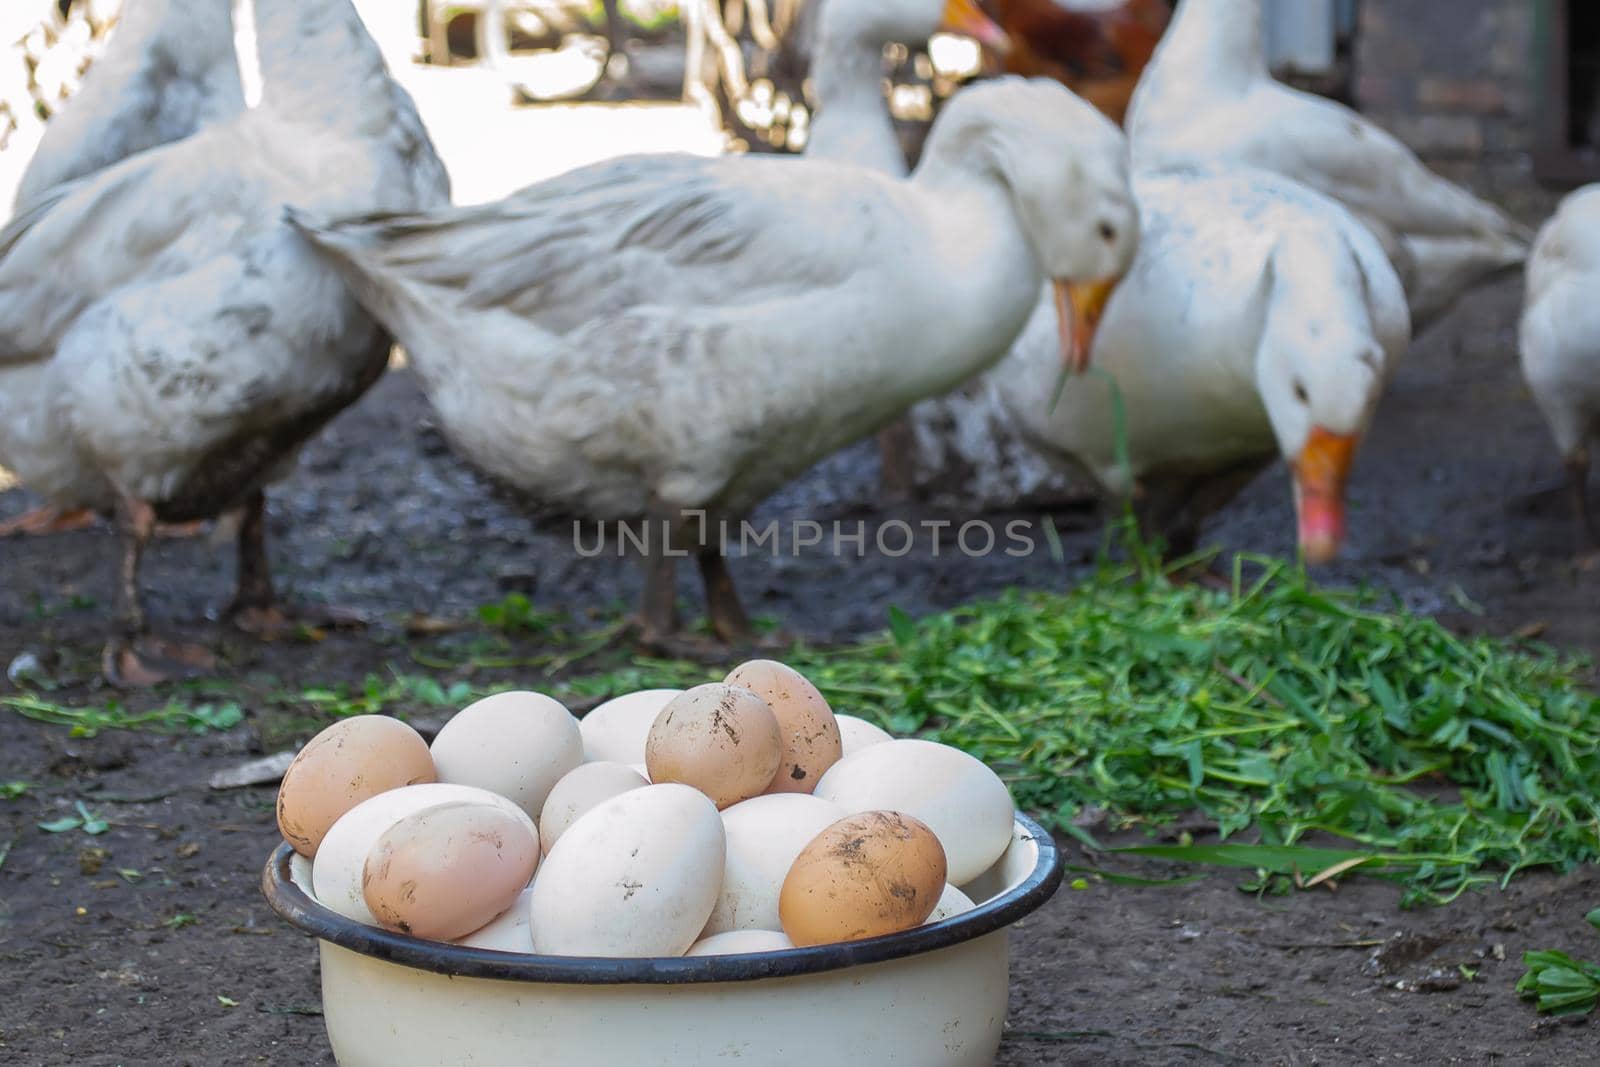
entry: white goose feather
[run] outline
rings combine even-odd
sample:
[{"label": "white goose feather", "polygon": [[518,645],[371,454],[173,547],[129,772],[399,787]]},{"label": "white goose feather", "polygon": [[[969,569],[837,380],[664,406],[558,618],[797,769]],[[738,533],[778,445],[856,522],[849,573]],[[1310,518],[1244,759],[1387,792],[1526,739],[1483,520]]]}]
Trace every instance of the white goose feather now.
[{"label": "white goose feather", "polygon": [[1587,479],[1591,463],[1590,448],[1600,432],[1600,300],[1595,299],[1600,290],[1600,186],[1590,186],[1570,194],[1540,232],[1528,263],[1526,298],[1519,332],[1522,371],[1572,476],[1582,518],[1591,540],[1600,542],[1600,526],[1595,525],[1587,499]]},{"label": "white goose feather", "polygon": [[920,44],[937,32],[945,7],[944,0],[821,0],[810,76],[818,99],[818,110],[812,122],[805,153],[808,158],[832,160],[866,167],[901,178],[908,172],[905,154],[896,133],[884,91],[884,49],[889,43]]},{"label": "white goose feather", "polygon": [[[857,168],[802,160],[635,157],[587,168],[526,190],[500,203],[388,220],[306,224],[375,314],[405,343],[451,438],[478,465],[548,505],[579,514],[613,518],[697,507],[735,517],[821,457],[872,432],[921,397],[942,392],[1000,357],[1033,308],[1041,262],[1061,275],[1096,277],[1114,272],[1128,248],[1094,241],[1091,218],[1129,216],[1120,132],[1056,84],[1010,80],[968,92],[951,104],[916,178],[902,183]],[[1045,207],[1045,187],[1061,198]]]},{"label": "white goose feather", "polygon": [[1373,123],[1341,104],[1279,84],[1267,70],[1262,32],[1263,0],[1184,0],[1141,80],[1130,107],[1128,128],[1138,168],[1188,162],[1228,161],[1281,173],[1343,203],[1379,235],[1406,284],[1415,322],[1419,327],[1443,312],[1465,289],[1495,271],[1521,262],[1527,254],[1528,232],[1503,212],[1429,170],[1405,145]]},{"label": "white goose feather", "polygon": [[97,171],[147,149],[182,140],[207,125],[227,121],[245,109],[233,28],[232,0],[125,0],[111,39],[68,106],[49,123],[17,189],[17,205],[24,205],[50,188]]},{"label": "white goose feather", "polygon": [[993,379],[1025,436],[1056,461],[1089,475],[1113,494],[1128,494],[1167,480],[1187,489],[1221,472],[1264,465],[1275,456],[1297,459],[1314,427],[1349,437],[1364,432],[1388,375],[1408,344],[1410,325],[1402,288],[1376,239],[1343,208],[1309,189],[1274,174],[1246,168],[1174,168],[1135,176],[1143,230],[1136,260],[1108,306],[1096,336],[1093,365],[1115,381],[1125,409],[1129,469],[1120,466],[1111,385],[1099,375],[1071,380],[1051,408],[1060,366],[1050,347],[1051,324],[1041,308]]},{"label": "white goose feather", "polygon": [[[1013,506],[1033,494],[1061,494],[1062,482],[1048,462],[1017,435],[987,375],[982,375],[950,392],[918,403],[905,416],[905,430],[891,429],[879,443],[887,481],[896,490],[913,490],[987,507]],[[812,71],[820,105],[805,158],[832,160],[862,166],[895,178],[907,174],[907,162],[884,96],[882,68],[884,42],[921,42],[931,37],[951,12],[942,0],[824,0],[818,26],[819,43]]]},{"label": "white goose feather", "polygon": [[[548,509],[598,519],[656,518],[683,529],[697,510],[713,521],[735,519],[815,461],[881,428],[917,400],[946,391],[1000,358],[1028,318],[1043,276],[1089,280],[1119,272],[1131,255],[1132,212],[1121,131],[1056,83],[1008,79],[967,90],[945,107],[914,177],[903,181],[830,161],[637,157],[579,170],[491,205],[369,221],[301,220],[373,312],[405,344],[448,437],[473,463]],[[696,542],[717,633],[738,639],[749,627],[716,551]],[[671,629],[671,560],[648,559],[642,617],[650,634]],[[1126,224],[1121,242],[1101,241],[1096,224],[1107,218]]]},{"label": "white goose feather", "polygon": [[448,181],[407,96],[392,83],[347,0],[256,0],[265,95],[259,107],[40,195],[0,235],[0,461],[35,491],[64,506],[108,509],[120,498],[147,502],[165,517],[205,517],[238,503],[274,474],[302,441],[381,373],[390,342],[282,216],[289,202],[335,211],[406,210],[448,202]]}]

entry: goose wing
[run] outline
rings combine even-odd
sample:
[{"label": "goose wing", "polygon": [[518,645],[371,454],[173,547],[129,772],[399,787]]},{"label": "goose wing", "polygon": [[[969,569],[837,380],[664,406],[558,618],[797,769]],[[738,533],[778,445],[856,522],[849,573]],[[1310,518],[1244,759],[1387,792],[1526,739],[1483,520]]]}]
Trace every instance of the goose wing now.
[{"label": "goose wing", "polygon": [[1388,132],[1339,104],[1273,83],[1264,83],[1244,100],[1240,113],[1251,116],[1249,127],[1263,135],[1264,151],[1278,158],[1254,160],[1257,164],[1290,175],[1339,200],[1360,215],[1380,220],[1407,236],[1474,237],[1503,242],[1514,251],[1525,251],[1529,234],[1503,212],[1427,168],[1411,150]]},{"label": "goose wing", "polygon": [[87,307],[129,282],[180,273],[212,255],[252,220],[249,174],[195,165],[214,138],[205,132],[181,144],[136,156],[99,173],[47,191],[24,208],[0,233],[0,364],[48,359],[61,336]]},{"label": "goose wing", "polygon": [[[329,222],[298,213],[294,221],[353,276],[359,290],[427,292],[426,305],[441,314],[504,312],[560,336],[640,307],[670,308],[692,318],[697,309],[755,304],[848,283],[869,262],[889,209],[875,178],[852,168],[782,161],[641,155],[594,166],[536,185],[495,204]],[[394,300],[375,299],[368,304],[378,313]]]}]

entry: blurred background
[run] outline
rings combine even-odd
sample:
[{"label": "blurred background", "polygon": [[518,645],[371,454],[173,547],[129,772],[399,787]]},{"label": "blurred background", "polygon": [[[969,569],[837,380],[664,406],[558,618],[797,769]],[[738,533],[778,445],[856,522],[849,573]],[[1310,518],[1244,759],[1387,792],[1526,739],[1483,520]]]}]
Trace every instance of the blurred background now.
[{"label": "blurred background", "polygon": [[[575,166],[635,150],[801,150],[812,99],[806,76],[815,28],[805,0],[696,0],[692,9],[666,0],[362,0],[358,5],[401,79],[415,96],[465,201],[484,201]],[[1352,104],[1398,135],[1438,170],[1515,209],[1538,211],[1536,185],[1569,186],[1599,178],[1600,8],[1575,0],[1270,0],[1269,51],[1279,77]],[[115,22],[119,0],[7,0],[0,23],[0,196],[6,199],[47,118],[69,98]],[[989,0],[988,6],[1021,44],[1007,63],[1025,73],[1063,73],[1084,88],[1109,83],[1111,96],[1130,89],[1158,30],[1145,43],[1058,24],[1028,31],[1043,8],[1102,20],[1169,6],[1169,0]],[[923,51],[893,55],[893,105],[911,148],[940,101],[966,79],[997,67],[972,42],[943,36]]]}]

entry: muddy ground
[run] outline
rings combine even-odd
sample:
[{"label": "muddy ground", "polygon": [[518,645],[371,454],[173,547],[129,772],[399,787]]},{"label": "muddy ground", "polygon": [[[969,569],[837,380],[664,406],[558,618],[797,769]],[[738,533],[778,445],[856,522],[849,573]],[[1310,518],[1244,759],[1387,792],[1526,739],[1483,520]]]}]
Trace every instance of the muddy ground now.
[{"label": "muddy ground", "polygon": [[[275,920],[256,890],[260,868],[275,840],[270,787],[213,793],[204,784],[212,771],[303,740],[316,723],[300,691],[433,668],[448,680],[542,682],[534,667],[483,667],[485,650],[513,660],[546,652],[541,634],[407,637],[408,615],[472,620],[478,607],[519,592],[590,627],[612,618],[635,592],[635,574],[614,559],[578,560],[567,528],[535,532],[515,504],[484,489],[445,449],[409,374],[396,373],[309,449],[301,472],[274,496],[271,524],[281,583],[297,597],[355,606],[374,620],[367,632],[268,645],[222,631],[212,619],[229,594],[231,553],[202,539],[160,543],[145,574],[151,614],[166,631],[213,645],[224,659],[209,698],[243,705],[246,722],[228,732],[178,737],[111,731],[89,739],[0,710],[0,780],[30,783],[24,795],[0,804],[0,1014],[0,1060],[9,1064],[328,1064],[312,943]],[[1600,954],[1581,915],[1600,902],[1600,878],[1589,870],[1561,878],[1535,874],[1437,910],[1401,911],[1392,887],[1355,881],[1330,892],[1256,899],[1226,872],[1186,887],[1139,889],[1099,882],[1061,893],[1017,931],[1006,1064],[1147,1064],[1586,1063],[1600,1060],[1597,1024],[1542,1021],[1512,993],[1523,949],[1548,946]],[[1516,375],[1513,332],[1520,280],[1487,286],[1416,346],[1388,395],[1353,487],[1352,550],[1326,581],[1376,583],[1460,628],[1529,635],[1590,653],[1600,646],[1599,573],[1574,565],[1575,529],[1563,502],[1530,509],[1507,501],[1560,475],[1546,433]],[[734,564],[750,608],[790,632],[829,641],[881,627],[888,605],[922,613],[1016,586],[1061,587],[1089,564],[1102,534],[1092,510],[1065,507],[1057,515],[1066,557],[965,559],[947,542],[936,559],[925,537],[911,556],[749,558]],[[31,652],[60,703],[101,704],[113,697],[91,680],[109,602],[115,540],[104,529],[0,545],[0,663]],[[873,452],[865,447],[827,463],[766,508],[769,516],[875,522],[910,513],[875,502]],[[1269,473],[1209,529],[1212,541],[1281,555],[1292,547],[1291,507],[1282,470]],[[38,830],[81,802],[111,825],[100,835]],[[0,496],[0,515],[16,514],[30,502],[18,491]],[[1395,936],[1410,938],[1382,964],[1372,954]],[[171,693],[133,699],[134,707],[157,705]],[[391,707],[437,717],[401,699]]]}]

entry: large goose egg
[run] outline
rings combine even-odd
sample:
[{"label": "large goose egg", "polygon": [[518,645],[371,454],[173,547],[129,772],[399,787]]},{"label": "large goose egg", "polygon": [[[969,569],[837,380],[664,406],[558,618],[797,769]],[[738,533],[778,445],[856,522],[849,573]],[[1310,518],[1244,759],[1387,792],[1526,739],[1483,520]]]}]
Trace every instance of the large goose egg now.
[{"label": "large goose egg", "polygon": [[886,810],[902,812],[926,823],[938,836],[948,858],[950,883],[965,884],[990,867],[1009,847],[1013,834],[1014,807],[1007,787],[996,774],[976,758],[956,748],[920,739],[902,739],[874,745],[856,752],[834,765],[819,784],[815,794],[852,812]]},{"label": "large goose egg", "polygon": [[539,953],[575,956],[624,957],[681,956],[696,942],[718,898],[725,858],[725,833],[716,808],[703,793],[682,784],[663,784],[627,791],[596,806],[571,825],[550,850],[534,883],[529,905],[533,945]]}]

